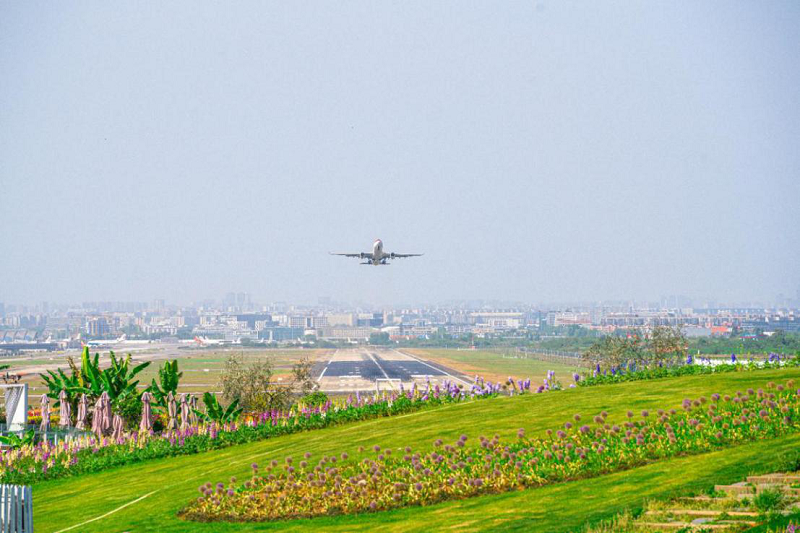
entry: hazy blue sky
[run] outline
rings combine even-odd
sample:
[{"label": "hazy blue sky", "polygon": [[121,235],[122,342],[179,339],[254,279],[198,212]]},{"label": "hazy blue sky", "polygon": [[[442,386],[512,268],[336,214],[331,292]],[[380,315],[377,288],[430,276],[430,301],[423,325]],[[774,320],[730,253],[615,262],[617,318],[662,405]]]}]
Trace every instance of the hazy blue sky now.
[{"label": "hazy blue sky", "polygon": [[[534,302],[658,297],[664,293],[731,301],[792,295],[800,288],[800,9],[798,1],[690,2],[280,2],[2,2],[0,10],[0,302],[168,299],[179,303],[246,290],[259,300],[315,301],[318,295],[377,303],[492,298]],[[327,256],[328,251],[366,251],[378,236],[390,251],[426,253],[382,268],[359,266],[356,260]]]}]

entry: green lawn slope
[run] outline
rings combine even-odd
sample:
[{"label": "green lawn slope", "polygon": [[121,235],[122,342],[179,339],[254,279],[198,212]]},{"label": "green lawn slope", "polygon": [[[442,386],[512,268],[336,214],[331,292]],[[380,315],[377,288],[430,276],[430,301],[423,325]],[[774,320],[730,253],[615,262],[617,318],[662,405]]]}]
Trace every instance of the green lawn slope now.
[{"label": "green lawn slope", "polygon": [[232,476],[243,478],[249,474],[251,463],[311,452],[315,457],[347,451],[355,461],[362,457],[355,448],[377,444],[385,447],[411,446],[417,449],[430,449],[436,437],[454,442],[462,432],[474,440],[481,434],[512,438],[522,426],[530,436],[561,425],[574,414],[592,415],[606,409],[613,421],[622,420],[628,408],[634,410],[678,407],[683,398],[761,387],[768,382],[800,378],[800,368],[772,371],[733,373],[639,382],[568,390],[564,392],[477,401],[381,419],[297,434],[197,455],[164,459],[84,476],[39,484],[34,487],[34,519],[37,532],[74,531],[78,532],[145,531],[212,531],[319,530],[364,531],[378,527],[384,530],[409,531],[456,529],[460,531],[483,530],[572,531],[588,520],[604,518],[626,507],[640,505],[644,498],[668,496],[682,490],[697,490],[711,484],[737,481],[749,473],[773,470],[782,456],[798,448],[800,435],[754,443],[700,456],[678,458],[603,477],[446,503],[424,508],[409,508],[390,512],[286,522],[237,524],[184,522],[176,517],[177,511],[198,494],[197,487],[207,481],[226,481]]}]

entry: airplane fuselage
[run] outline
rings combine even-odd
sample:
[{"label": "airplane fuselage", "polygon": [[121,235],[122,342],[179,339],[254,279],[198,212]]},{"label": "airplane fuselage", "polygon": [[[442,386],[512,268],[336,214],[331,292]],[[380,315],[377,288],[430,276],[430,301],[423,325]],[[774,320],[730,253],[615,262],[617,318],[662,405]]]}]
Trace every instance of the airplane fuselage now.
[{"label": "airplane fuselage", "polygon": [[388,253],[383,250],[383,243],[381,239],[376,239],[373,243],[372,252],[345,253],[335,252],[330,252],[331,255],[335,255],[358,258],[362,260],[362,265],[374,265],[372,266],[388,265],[390,260],[401,258],[413,257],[423,255],[421,254]]},{"label": "airplane fuselage", "polygon": [[382,264],[386,254],[384,254],[383,249],[383,243],[380,239],[376,239],[376,240],[373,244],[373,251],[371,263],[376,266]]}]

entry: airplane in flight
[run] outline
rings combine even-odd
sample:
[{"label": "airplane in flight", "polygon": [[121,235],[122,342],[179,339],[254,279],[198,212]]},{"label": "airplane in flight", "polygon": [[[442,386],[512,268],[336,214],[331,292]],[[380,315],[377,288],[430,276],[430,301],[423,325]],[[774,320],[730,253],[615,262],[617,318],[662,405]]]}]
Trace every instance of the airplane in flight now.
[{"label": "airplane in flight", "polygon": [[387,261],[395,259],[420,256],[424,254],[409,254],[389,253],[383,251],[383,242],[378,238],[373,244],[373,248],[372,252],[351,253],[336,253],[332,252],[329,254],[359,258],[365,260],[367,260],[359,264],[378,266],[391,264]]}]

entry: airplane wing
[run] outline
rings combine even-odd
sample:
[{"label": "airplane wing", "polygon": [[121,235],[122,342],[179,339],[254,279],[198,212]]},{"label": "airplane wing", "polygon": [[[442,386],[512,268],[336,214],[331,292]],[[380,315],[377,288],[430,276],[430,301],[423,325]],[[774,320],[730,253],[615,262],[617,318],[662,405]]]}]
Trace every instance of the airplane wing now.
[{"label": "airplane wing", "polygon": [[424,255],[425,254],[409,254],[391,253],[390,256],[393,259],[399,258],[416,257]]},{"label": "airplane wing", "polygon": [[340,253],[330,252],[330,255],[334,255],[364,259],[372,259],[373,255],[372,253]]}]

